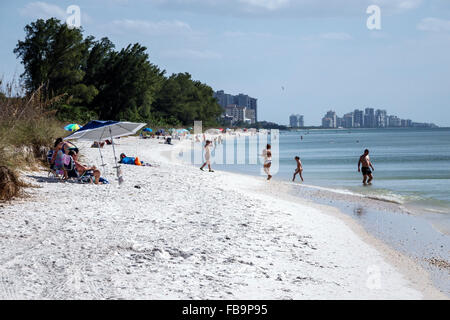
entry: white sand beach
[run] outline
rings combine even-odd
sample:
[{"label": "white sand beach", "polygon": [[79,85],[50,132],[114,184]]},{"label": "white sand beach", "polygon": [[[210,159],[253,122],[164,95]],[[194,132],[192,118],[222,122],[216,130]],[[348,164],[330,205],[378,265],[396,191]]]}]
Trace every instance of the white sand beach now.
[{"label": "white sand beach", "polygon": [[[151,167],[122,166],[125,182],[120,188],[114,177],[111,146],[105,146],[103,154],[108,165],[106,177],[111,185],[91,185],[72,183],[55,183],[48,179],[45,171],[24,174],[27,181],[39,186],[28,190],[29,197],[9,204],[0,204],[0,299],[415,299],[448,298],[432,286],[427,274],[415,263],[376,240],[349,218],[330,207],[316,205],[298,198],[280,197],[274,191],[281,186],[275,181],[268,182],[262,177],[253,177],[223,172],[201,172],[198,167],[171,160],[166,156],[179,146],[160,145],[157,140],[132,137],[118,140],[117,150],[158,166]],[[87,143],[77,143],[83,156],[82,163],[100,165],[99,149],[91,149]]]}]

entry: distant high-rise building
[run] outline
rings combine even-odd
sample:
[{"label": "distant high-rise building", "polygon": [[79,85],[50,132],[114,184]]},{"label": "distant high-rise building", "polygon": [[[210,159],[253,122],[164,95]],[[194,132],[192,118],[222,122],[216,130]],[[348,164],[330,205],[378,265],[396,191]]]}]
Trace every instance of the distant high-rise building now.
[{"label": "distant high-rise building", "polygon": [[383,128],[387,127],[387,112],[388,111],[384,110],[377,109],[375,113],[375,127],[379,128]]},{"label": "distant high-rise building", "polygon": [[362,127],[364,127],[364,112],[361,110],[355,109],[353,113],[354,115],[354,124],[353,126],[357,128]]},{"label": "distant high-rise building", "polygon": [[329,110],[326,114],[322,119],[322,126],[328,128],[336,128],[337,126],[337,116],[335,111]]},{"label": "distant high-rise building", "polygon": [[345,128],[353,128],[354,126],[354,113],[352,112],[345,114],[342,119],[342,126]]},{"label": "distant high-rise building", "polygon": [[[230,105],[235,105],[239,107],[246,107],[248,115],[252,116],[250,120],[252,124],[257,122],[257,99],[241,93],[237,95],[226,94],[223,90],[218,90],[213,95],[217,100],[224,110]],[[248,110],[252,110],[251,112]]]},{"label": "distant high-rise building", "polygon": [[375,113],[373,108],[367,108],[365,109],[364,120],[364,127],[370,128],[374,128],[376,123],[375,122]]},{"label": "distant high-rise building", "polygon": [[232,105],[228,105],[225,109],[225,115],[229,117],[231,117],[231,122],[232,124],[240,122],[251,123],[251,118],[254,117],[254,111],[246,107],[235,105],[237,104],[230,104]]},{"label": "distant high-rise building", "polygon": [[304,123],[304,116],[302,115],[298,115],[298,127],[301,128],[305,126]]},{"label": "distant high-rise building", "polygon": [[323,117],[325,118],[322,118],[322,127],[327,128],[331,128],[335,127],[333,125],[333,119],[327,117]]},{"label": "distant high-rise building", "polygon": [[298,127],[298,120],[297,115],[292,114],[289,118],[289,123],[290,127],[294,127],[292,128]]},{"label": "distant high-rise building", "polygon": [[402,119],[401,122],[401,126],[405,128],[411,127],[412,125],[412,121],[408,119]]},{"label": "distant high-rise building", "polygon": [[392,127],[401,127],[401,119],[394,115],[390,115],[392,116],[389,116],[389,126]]},{"label": "distant high-rise building", "polygon": [[304,127],[304,116],[302,115],[297,114],[297,115],[292,114],[289,118],[289,123],[290,127],[297,128]]},{"label": "distant high-rise building", "polygon": [[212,95],[218,100],[219,105],[220,105],[224,108],[229,105],[234,104],[234,96],[229,94],[227,94],[222,90],[216,92]]}]

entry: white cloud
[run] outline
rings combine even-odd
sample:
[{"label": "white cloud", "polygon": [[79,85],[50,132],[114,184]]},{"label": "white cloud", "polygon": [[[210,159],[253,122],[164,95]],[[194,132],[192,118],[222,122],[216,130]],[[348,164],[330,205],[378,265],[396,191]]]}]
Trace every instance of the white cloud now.
[{"label": "white cloud", "polygon": [[343,32],[331,32],[327,33],[321,33],[323,34],[305,36],[301,37],[301,40],[307,41],[316,40],[330,40],[343,41],[352,40],[353,38],[350,34]]},{"label": "white cloud", "polygon": [[182,10],[192,12],[204,12],[222,14],[266,15],[300,17],[311,16],[332,16],[365,15],[368,6],[375,4],[380,6],[383,14],[401,13],[410,10],[418,8],[423,2],[423,0],[219,0],[146,0],[156,6],[171,10]]},{"label": "white cloud", "polygon": [[[44,2],[39,1],[37,2],[31,2],[27,4],[23,8],[19,9],[19,13],[23,16],[28,17],[34,19],[43,19],[56,18],[65,23],[66,19],[72,14],[67,12],[67,8],[63,8],[56,5],[51,4]],[[81,9],[81,24],[83,25],[86,23],[92,23],[93,19]]]},{"label": "white cloud", "polygon": [[380,6],[381,7],[385,7],[399,11],[409,10],[418,8],[421,4],[422,4],[423,0],[371,0],[372,4],[375,4]]},{"label": "white cloud", "polygon": [[161,21],[155,22],[151,21],[139,20],[124,19],[122,20],[116,20],[111,23],[111,30],[117,33],[123,34],[131,32],[154,36],[163,35],[176,35],[192,33],[191,27],[187,23],[180,21],[176,20],[170,21]]},{"label": "white cloud", "polygon": [[288,6],[291,2],[291,0],[239,0],[239,2],[247,6],[247,9],[260,8],[271,11],[280,9]]},{"label": "white cloud", "polygon": [[351,40],[352,38],[352,36],[350,34],[342,32],[332,32],[330,33],[324,33],[319,35],[319,36],[321,39],[332,40]]},{"label": "white cloud", "polygon": [[429,17],[430,18],[425,18],[417,25],[417,29],[422,31],[435,32],[450,32],[450,20],[445,20],[437,18]]},{"label": "white cloud", "polygon": [[225,37],[234,38],[242,38],[246,37],[251,38],[262,38],[273,37],[273,34],[269,33],[257,32],[251,32],[233,31],[228,31],[223,33],[223,34]]},{"label": "white cloud", "polygon": [[54,17],[64,21],[67,15],[64,9],[56,5],[45,3],[47,2],[31,2],[24,7],[19,10],[20,14],[23,16],[29,17],[37,19],[37,18],[48,19]]},{"label": "white cloud", "polygon": [[166,51],[162,54],[168,57],[180,59],[189,58],[187,59],[206,60],[204,59],[212,60],[221,59],[222,55],[216,52],[207,50],[203,51],[190,49],[182,49],[178,50],[172,50]]}]

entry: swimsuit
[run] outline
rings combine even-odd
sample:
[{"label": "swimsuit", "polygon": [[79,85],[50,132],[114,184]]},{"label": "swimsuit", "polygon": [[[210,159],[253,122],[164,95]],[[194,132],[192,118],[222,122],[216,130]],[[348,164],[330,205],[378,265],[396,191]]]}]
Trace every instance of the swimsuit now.
[{"label": "swimsuit", "polygon": [[369,167],[362,167],[362,174],[364,175],[368,175],[372,173],[372,172]]}]

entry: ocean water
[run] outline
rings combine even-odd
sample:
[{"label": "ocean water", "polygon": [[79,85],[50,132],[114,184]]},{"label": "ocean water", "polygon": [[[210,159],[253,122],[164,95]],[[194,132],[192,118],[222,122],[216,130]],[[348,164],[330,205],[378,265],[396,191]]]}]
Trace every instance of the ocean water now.
[{"label": "ocean water", "polygon": [[[279,169],[273,175],[273,179],[284,181],[288,184],[301,184],[298,175],[295,183],[291,181],[296,165],[294,157],[300,156],[303,164],[304,185],[321,187],[337,194],[331,200],[318,198],[317,202],[328,205],[331,203],[360,223],[367,231],[394,248],[412,258],[429,272],[434,283],[443,292],[450,296],[450,284],[448,276],[448,269],[435,267],[430,261],[449,261],[450,233],[450,129],[445,128],[429,129],[348,129],[326,130],[301,130],[294,132],[281,132],[274,136],[259,135],[259,142],[249,144],[249,140],[257,138],[235,134],[236,139],[226,139],[223,145],[218,145],[213,153],[213,161],[212,165],[214,169],[258,176],[262,173],[262,158],[255,155],[261,154],[267,142],[272,143],[273,157],[273,169]],[[349,203],[347,196],[339,197],[344,192],[398,203],[407,208],[411,214],[404,214],[381,210],[375,206],[356,211],[355,203]],[[366,148],[370,150],[370,156],[375,168],[373,184],[369,186],[363,186],[361,173],[357,172],[357,164],[360,156]],[[303,194],[308,198],[308,191],[316,188],[292,188],[292,195]],[[200,161],[202,144],[195,143],[194,148]],[[190,160],[185,156],[188,161],[193,161],[195,157],[191,154]],[[196,166],[200,166],[198,162],[194,162]]]},{"label": "ocean water", "polygon": [[[278,146],[279,169],[273,178],[289,181],[296,166],[294,157],[298,155],[301,159],[304,169],[303,176],[306,184],[330,188],[398,202],[407,205],[413,205],[438,214],[450,214],[450,129],[446,128],[427,129],[401,128],[397,129],[366,129],[306,130],[280,132]],[[225,144],[234,144],[235,160],[233,164],[212,164],[217,169],[255,175],[261,175],[261,157],[256,164],[250,164],[248,138],[241,137],[234,140],[225,141]],[[362,176],[357,170],[357,164],[360,156],[366,148],[370,150],[370,156],[375,168],[373,184],[369,186],[362,186]],[[245,153],[245,163],[237,164],[237,154]],[[217,152],[216,158],[226,158],[226,145],[222,154]],[[257,147],[259,155],[266,144],[263,140]],[[297,175],[296,184],[300,181]]]}]

